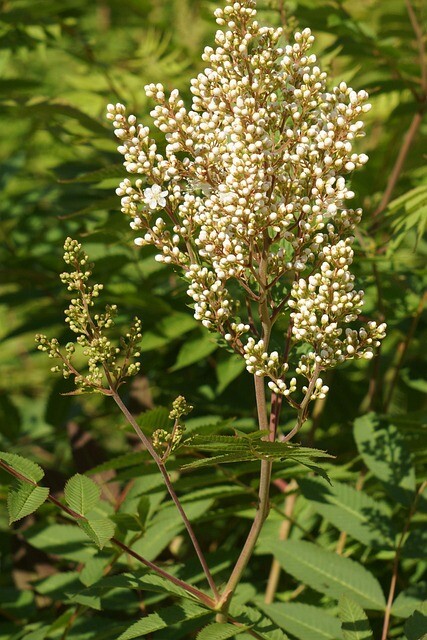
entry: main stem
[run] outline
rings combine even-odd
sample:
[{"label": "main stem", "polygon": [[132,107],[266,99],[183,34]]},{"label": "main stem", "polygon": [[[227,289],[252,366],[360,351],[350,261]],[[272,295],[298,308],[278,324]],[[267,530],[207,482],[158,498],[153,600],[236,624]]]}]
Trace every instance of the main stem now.
[{"label": "main stem", "polygon": [[[249,561],[260,533],[269,511],[269,492],[271,479],[272,461],[262,460],[261,462],[257,509],[255,517],[245,543],[218,604],[217,622],[226,622],[228,618],[228,611],[232,597]],[[259,264],[258,279],[260,290],[259,308],[258,310],[262,328],[262,336],[264,343],[264,348],[267,349],[270,340],[272,325],[268,303],[267,278],[268,254],[270,242],[268,235],[264,234],[263,250],[260,254]],[[276,420],[269,422],[266,401],[264,377],[255,375],[254,381],[259,430],[269,431],[269,440],[274,442],[276,429]]]},{"label": "main stem", "polygon": [[112,396],[118,406],[154,460],[163,478],[168,491],[180,514],[202,567],[216,600],[219,600],[219,593],[210,571],[191,524],[175,491],[168,473],[164,464],[158,455],[151,442],[142,431],[132,415],[127,408],[116,391],[112,389]]},{"label": "main stem", "polygon": [[[269,492],[271,477],[272,461],[263,460],[261,464],[257,511],[251,528],[245,543],[223,593],[219,605],[220,610],[216,618],[216,622],[226,622],[228,617],[228,609],[235,590],[249,561],[260,533],[269,511]],[[258,417],[260,431],[269,429],[266,405],[264,381],[262,377],[254,376],[255,382],[255,389]]]}]

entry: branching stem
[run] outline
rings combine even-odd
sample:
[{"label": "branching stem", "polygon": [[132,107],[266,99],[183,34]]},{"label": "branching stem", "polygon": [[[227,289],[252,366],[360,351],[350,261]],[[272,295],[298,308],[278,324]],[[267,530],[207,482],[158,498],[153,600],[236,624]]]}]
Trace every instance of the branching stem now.
[{"label": "branching stem", "polygon": [[[133,557],[145,566],[172,583],[180,587],[197,598],[201,602],[212,608],[216,605],[211,598],[198,589],[178,578],[174,576],[152,562],[146,559],[115,537],[112,537],[111,542],[129,555]],[[57,499],[53,495],[49,494],[47,500],[53,504],[62,511],[75,520],[87,520],[84,516],[71,509]],[[6,463],[0,460],[0,467],[11,475],[20,480],[35,486],[40,486],[15,470]]]},{"label": "branching stem", "polygon": [[421,73],[421,85],[423,93],[427,93],[427,59],[424,42],[425,38],[419,20],[418,20],[410,0],[405,0],[405,2],[409,18],[416,38],[419,55],[419,61]]},{"label": "branching stem", "polygon": [[408,130],[405,136],[394,165],[389,177],[386,188],[380,203],[377,208],[372,214],[374,218],[383,212],[387,207],[392,197],[395,188],[403,169],[406,158],[413,143],[423,119],[423,112],[420,111],[416,113],[415,112]]},{"label": "branching stem", "polygon": [[149,438],[146,437],[134,418],[125,405],[116,391],[112,389],[112,396],[117,405],[155,462],[162,476],[168,491],[180,514],[200,562],[209,584],[216,599],[219,599],[219,593],[210,571],[191,524],[179,499],[176,493],[168,473],[164,464],[154,448]]},{"label": "branching stem", "polygon": [[297,422],[293,429],[283,438],[282,442],[287,442],[291,440],[298,432],[306,420],[307,416],[308,408],[316,383],[319,377],[320,371],[320,367],[316,365],[306,393],[304,398],[300,405],[300,408]]}]

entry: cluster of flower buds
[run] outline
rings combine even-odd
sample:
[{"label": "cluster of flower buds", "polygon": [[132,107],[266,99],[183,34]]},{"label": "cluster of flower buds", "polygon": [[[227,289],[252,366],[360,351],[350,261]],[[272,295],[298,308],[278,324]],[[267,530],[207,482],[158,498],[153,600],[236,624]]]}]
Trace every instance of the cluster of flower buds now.
[{"label": "cluster of flower buds", "polygon": [[[287,397],[298,388],[293,371],[311,381],[312,397],[322,397],[328,390],[319,377],[319,372],[352,357],[369,357],[384,334],[385,326],[370,323],[358,332],[345,326],[357,319],[363,303],[363,293],[354,289],[354,279],[349,269],[353,258],[351,233],[361,216],[361,210],[349,209],[348,202],[354,195],[344,177],[365,164],[369,158],[353,150],[354,140],[363,135],[362,115],[370,109],[366,91],[355,91],[344,82],[328,90],[326,73],[321,70],[311,49],[314,38],[308,28],[294,34],[292,43],[283,44],[284,29],[261,26],[256,19],[255,0],[228,0],[225,8],[214,11],[217,22],[223,29],[216,32],[216,48],[206,47],[202,57],[208,66],[191,81],[192,105],[188,110],[176,89],[167,96],[162,84],[147,85],[145,94],[157,104],[151,113],[155,127],[166,136],[161,154],[147,127],[128,114],[122,104],[108,105],[107,118],[112,121],[127,171],[137,179],[125,179],[118,188],[124,214],[130,217],[131,228],[140,232],[134,243],[158,248],[157,260],[179,268],[188,282],[188,293],[194,303],[194,316],[208,328],[221,334],[230,346],[246,360],[248,371],[270,379],[270,389]],[[283,313],[291,323],[285,342],[272,327]],[[269,342],[284,346],[269,354]],[[298,384],[299,391],[306,394],[308,388]]]},{"label": "cluster of flower buds", "polygon": [[281,359],[277,351],[269,352],[265,351],[265,343],[262,339],[257,342],[251,337],[249,337],[247,343],[244,347],[244,356],[247,371],[259,377],[269,377],[270,381],[268,385],[270,389],[277,393],[287,396],[296,390],[296,378],[292,378],[287,384],[285,381],[286,374],[290,366]]},{"label": "cluster of flower buds", "polygon": [[116,389],[128,377],[136,374],[141,366],[132,360],[139,357],[139,344],[141,340],[141,321],[136,318],[128,333],[121,339],[121,347],[116,347],[104,333],[112,327],[117,310],[116,305],[106,305],[104,313],[93,313],[92,308],[104,285],[88,283],[92,274],[92,267],[89,263],[87,254],[83,251],[81,245],[75,240],[67,238],[64,245],[64,262],[74,270],[62,273],[60,277],[62,282],[67,285],[67,289],[76,293],[76,297],[71,299],[70,305],[65,311],[66,321],[73,332],[77,334],[76,342],[85,358],[88,370],[83,374],[76,369],[73,360],[77,346],[72,342],[67,343],[63,352],[57,339],[50,339],[40,333],[36,337],[39,350],[48,353],[49,357],[60,360],[62,364],[52,367],[53,372],[62,372],[65,379],[73,375],[75,383],[80,391],[94,391],[105,392],[112,384]]},{"label": "cluster of flower buds", "polygon": [[364,291],[356,291],[354,287],[354,276],[348,271],[354,257],[351,247],[352,238],[348,238],[333,245],[324,247],[322,253],[323,261],[317,271],[305,279],[301,278],[292,285],[291,298],[287,303],[293,310],[290,315],[293,335],[296,341],[317,345],[315,361],[324,369],[332,367],[342,362],[347,358],[352,357],[369,359],[373,357],[373,347],[377,347],[385,336],[386,325],[383,323],[379,325],[373,321],[369,322],[367,328],[363,328],[358,332],[347,327],[345,332],[342,327],[358,318],[363,302]]},{"label": "cluster of flower buds", "polygon": [[172,403],[172,408],[169,414],[169,418],[177,422],[181,421],[181,417],[188,415],[192,411],[194,407],[188,403],[187,403],[186,399],[182,396],[178,396]]},{"label": "cluster of flower buds", "polygon": [[173,402],[172,409],[169,414],[169,418],[174,421],[172,429],[170,432],[165,429],[158,429],[153,432],[152,441],[154,448],[161,457],[163,461],[180,445],[183,436],[185,432],[185,425],[182,418],[192,412],[193,406],[187,403],[186,399],[182,396],[178,396]]}]

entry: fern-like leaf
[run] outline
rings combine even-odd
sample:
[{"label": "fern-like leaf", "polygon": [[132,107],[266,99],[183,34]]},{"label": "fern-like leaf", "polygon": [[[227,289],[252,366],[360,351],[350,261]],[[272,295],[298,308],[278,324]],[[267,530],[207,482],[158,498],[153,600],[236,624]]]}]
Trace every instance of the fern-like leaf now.
[{"label": "fern-like leaf", "polygon": [[144,617],[132,625],[119,636],[118,640],[131,640],[135,638],[143,637],[150,633],[164,629],[166,629],[172,625],[181,623],[185,621],[203,617],[208,613],[206,609],[192,603],[184,602],[181,604],[161,609]]},{"label": "fern-like leaf", "polygon": [[247,630],[247,627],[238,627],[234,625],[226,623],[213,623],[203,628],[197,635],[196,640],[226,640],[230,638],[234,638]]}]

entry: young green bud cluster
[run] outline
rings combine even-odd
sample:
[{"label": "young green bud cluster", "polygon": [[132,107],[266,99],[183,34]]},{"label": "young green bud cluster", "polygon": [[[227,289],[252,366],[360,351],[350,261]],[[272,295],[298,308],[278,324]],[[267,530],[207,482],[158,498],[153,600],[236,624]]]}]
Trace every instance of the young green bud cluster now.
[{"label": "young green bud cluster", "polygon": [[185,432],[185,425],[181,418],[192,411],[193,406],[187,403],[186,399],[182,396],[178,396],[173,402],[171,410],[168,417],[175,422],[170,432],[164,429],[158,429],[153,432],[152,441],[154,448],[164,461],[179,445]]},{"label": "young green bud cluster", "polygon": [[172,404],[172,408],[169,414],[169,417],[171,420],[178,421],[184,416],[188,415],[192,411],[194,407],[188,403],[184,397],[180,395],[174,400]]},{"label": "young green bud cluster", "polygon": [[92,273],[92,267],[89,263],[87,254],[83,251],[81,245],[75,240],[67,238],[64,245],[64,262],[74,270],[62,273],[60,277],[62,282],[67,285],[68,290],[76,293],[65,312],[66,321],[71,331],[77,334],[76,342],[87,363],[87,370],[84,374],[79,372],[74,365],[74,356],[76,352],[76,345],[72,342],[68,342],[62,351],[56,338],[50,339],[40,333],[36,337],[39,350],[48,353],[49,357],[60,360],[62,364],[52,367],[52,372],[62,372],[65,379],[73,375],[76,386],[81,391],[97,391],[106,393],[112,388],[117,389],[127,377],[134,375],[139,371],[140,364],[132,361],[140,355],[138,346],[142,337],[140,320],[136,318],[128,333],[120,341],[120,347],[116,346],[104,333],[113,326],[117,310],[117,305],[106,305],[104,313],[92,313],[96,299],[104,286],[100,284],[88,284]]}]

